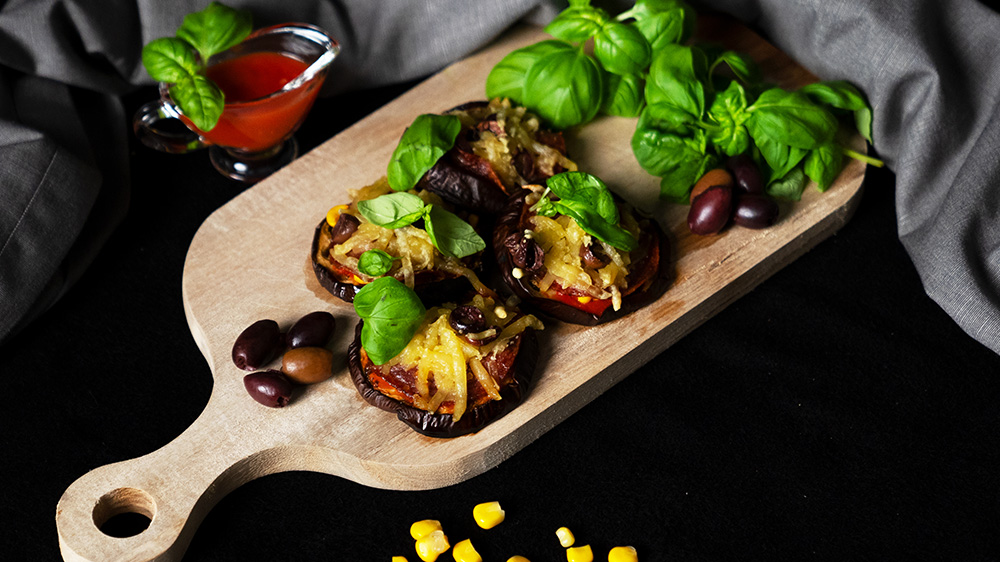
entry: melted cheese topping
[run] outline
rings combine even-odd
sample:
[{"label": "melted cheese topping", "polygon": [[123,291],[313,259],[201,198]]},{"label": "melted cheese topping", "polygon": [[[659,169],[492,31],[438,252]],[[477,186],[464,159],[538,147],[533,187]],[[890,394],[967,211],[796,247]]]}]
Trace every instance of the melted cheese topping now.
[{"label": "melted cheese topping", "polygon": [[[561,214],[551,218],[535,214],[530,220],[532,228],[531,234],[544,253],[545,275],[534,283],[542,293],[556,283],[565,289],[573,289],[587,296],[598,299],[611,299],[613,308],[617,311],[621,306],[621,291],[626,288],[631,258],[629,252],[621,252],[612,246],[591,237],[570,217]],[[596,269],[585,266],[580,255],[582,249],[596,243],[610,260],[606,266]],[[634,216],[625,208],[619,206],[620,226],[639,238],[639,228]]]}]

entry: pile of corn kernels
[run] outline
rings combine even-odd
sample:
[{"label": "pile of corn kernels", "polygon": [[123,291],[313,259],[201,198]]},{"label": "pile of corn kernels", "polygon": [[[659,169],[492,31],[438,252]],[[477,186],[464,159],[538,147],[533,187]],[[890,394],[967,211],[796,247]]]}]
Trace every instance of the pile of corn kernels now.
[{"label": "pile of corn kernels", "polygon": [[[411,524],[410,533],[415,542],[415,550],[422,562],[435,562],[441,554],[445,553],[450,549],[455,562],[483,562],[482,558],[476,550],[470,539],[465,539],[452,546],[439,521],[427,519]],[[589,545],[575,546],[575,537],[567,527],[561,527],[555,532],[559,542],[566,550],[567,562],[594,562],[593,551]],[[505,520],[505,513],[498,501],[477,504],[473,510],[473,516],[479,526],[484,529],[491,529]],[[639,562],[635,548],[628,546],[616,546],[609,551],[607,562]],[[530,562],[526,557],[516,555],[509,558],[506,562]],[[405,556],[392,556],[392,562],[409,562]]]}]

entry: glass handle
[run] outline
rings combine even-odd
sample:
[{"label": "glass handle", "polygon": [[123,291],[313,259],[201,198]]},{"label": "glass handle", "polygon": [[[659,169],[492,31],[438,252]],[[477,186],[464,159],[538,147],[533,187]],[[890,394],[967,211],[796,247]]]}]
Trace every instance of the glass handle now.
[{"label": "glass handle", "polygon": [[199,136],[184,125],[175,109],[163,100],[157,100],[143,105],[136,113],[133,119],[133,129],[136,136],[144,145],[163,152],[179,154],[194,151],[208,146]]}]

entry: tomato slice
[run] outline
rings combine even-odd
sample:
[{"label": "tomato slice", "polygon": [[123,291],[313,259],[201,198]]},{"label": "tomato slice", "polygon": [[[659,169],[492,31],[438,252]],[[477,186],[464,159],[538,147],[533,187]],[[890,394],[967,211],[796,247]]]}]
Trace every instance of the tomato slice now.
[{"label": "tomato slice", "polygon": [[[612,299],[596,299],[591,297],[589,301],[585,302],[580,302],[581,295],[575,295],[570,293],[557,283],[554,283],[546,293],[546,297],[563,303],[583,311],[600,317],[612,303]],[[587,299],[586,295],[581,298]]]}]

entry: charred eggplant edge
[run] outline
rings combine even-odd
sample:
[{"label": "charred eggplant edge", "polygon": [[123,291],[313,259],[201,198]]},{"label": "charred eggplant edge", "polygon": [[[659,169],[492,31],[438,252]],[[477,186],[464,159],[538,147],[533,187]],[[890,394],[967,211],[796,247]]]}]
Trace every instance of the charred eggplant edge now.
[{"label": "charred eggplant edge", "polygon": [[382,394],[372,386],[365,373],[361,360],[361,333],[364,320],[360,320],[356,326],[354,339],[348,348],[348,362],[351,379],[363,399],[371,405],[396,414],[398,419],[422,435],[437,438],[451,438],[477,431],[504,415],[521,403],[533,379],[538,357],[538,341],[533,329],[529,328],[514,338],[518,340],[510,344],[518,346],[510,371],[512,375],[512,381],[500,389],[502,400],[493,400],[468,410],[456,423],[451,415],[428,412],[403,403]]}]

